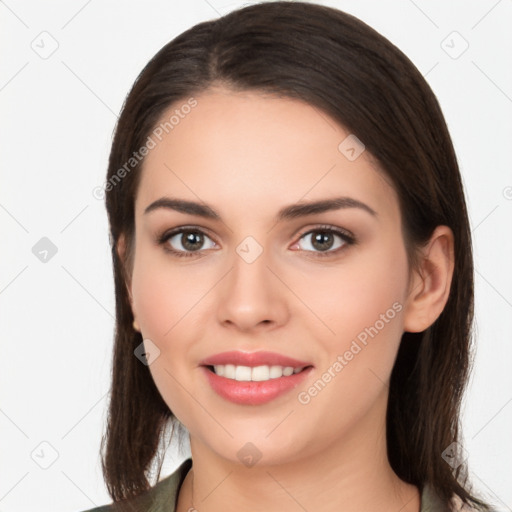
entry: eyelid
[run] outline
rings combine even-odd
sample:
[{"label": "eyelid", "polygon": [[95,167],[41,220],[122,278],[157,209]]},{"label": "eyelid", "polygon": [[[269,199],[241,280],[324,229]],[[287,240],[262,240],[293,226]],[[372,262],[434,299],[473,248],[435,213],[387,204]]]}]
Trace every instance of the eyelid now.
[{"label": "eyelid", "polygon": [[321,258],[334,257],[338,256],[350,247],[356,245],[358,241],[355,235],[351,232],[343,228],[331,225],[318,225],[302,230],[297,236],[297,241],[292,244],[294,246],[298,244],[302,238],[309,234],[317,232],[326,232],[332,234],[341,238],[343,242],[341,246],[333,250],[320,251],[306,250],[298,250],[298,252],[304,253],[305,257]]},{"label": "eyelid", "polygon": [[[156,239],[156,244],[165,244],[169,239],[178,234],[188,231],[197,232],[208,237],[217,245],[218,244],[214,236],[211,235],[208,229],[200,226],[194,225],[183,225],[177,227],[166,230],[161,234],[157,234]],[[194,254],[194,251],[180,251],[170,250],[170,252],[177,253],[175,252],[183,253],[187,253]],[[198,253],[202,252],[203,250],[195,252]]]},{"label": "eyelid", "polygon": [[305,228],[299,232],[296,236],[300,239],[305,235],[317,231],[324,231],[333,232],[334,234],[338,234],[352,243],[356,243],[356,238],[354,234],[347,229],[332,225],[323,224],[321,225],[316,225],[309,228]]}]

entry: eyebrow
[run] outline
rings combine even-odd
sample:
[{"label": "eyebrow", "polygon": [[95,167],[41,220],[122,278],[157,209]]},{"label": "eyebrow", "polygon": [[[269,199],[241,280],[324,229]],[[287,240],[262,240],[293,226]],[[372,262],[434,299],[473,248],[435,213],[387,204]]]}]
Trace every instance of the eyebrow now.
[{"label": "eyebrow", "polygon": [[[343,196],[311,202],[306,202],[298,203],[286,206],[280,209],[274,221],[279,222],[286,220],[290,220],[306,216],[340,209],[355,208],[360,209],[375,217],[379,216],[376,211],[366,204],[356,199]],[[151,203],[144,211],[144,214],[163,208],[172,210],[187,214],[193,215],[215,220],[221,220],[221,216],[208,204],[168,197],[163,197]]]}]

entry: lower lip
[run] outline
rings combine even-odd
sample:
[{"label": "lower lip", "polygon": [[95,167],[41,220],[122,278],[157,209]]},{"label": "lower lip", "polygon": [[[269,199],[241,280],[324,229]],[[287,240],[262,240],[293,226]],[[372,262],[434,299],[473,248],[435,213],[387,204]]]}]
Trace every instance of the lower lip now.
[{"label": "lower lip", "polygon": [[219,376],[204,366],[202,368],[213,390],[222,397],[236,404],[249,405],[259,405],[267,403],[284,394],[290,391],[301,383],[307,376],[314,367],[307,368],[301,372],[285,377],[285,376],[265,381],[239,381]]}]

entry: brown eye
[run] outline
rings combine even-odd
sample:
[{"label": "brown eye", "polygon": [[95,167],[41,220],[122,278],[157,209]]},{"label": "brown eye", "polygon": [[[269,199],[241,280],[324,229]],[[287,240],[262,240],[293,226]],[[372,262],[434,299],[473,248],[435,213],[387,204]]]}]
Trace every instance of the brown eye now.
[{"label": "brown eye", "polygon": [[[336,229],[328,228],[316,228],[318,229],[311,230],[301,236],[297,245],[301,249],[307,252],[312,252],[320,256],[325,256],[337,253],[345,247],[355,243],[355,237],[352,235]],[[300,241],[303,241],[302,246]]]},{"label": "brown eye", "polygon": [[205,233],[197,229],[185,229],[181,228],[181,229],[166,233],[159,239],[159,243],[165,246],[166,250],[178,256],[191,256],[205,249],[214,248],[216,245]]},{"label": "brown eye", "polygon": [[335,243],[335,237],[332,233],[326,232],[317,232],[312,234],[311,240],[311,244],[316,250],[323,251],[327,250],[332,249],[332,247]]},{"label": "brown eye", "polygon": [[202,246],[204,242],[204,235],[200,233],[196,232],[184,232],[176,236],[184,249],[190,251],[194,251],[199,250]]}]

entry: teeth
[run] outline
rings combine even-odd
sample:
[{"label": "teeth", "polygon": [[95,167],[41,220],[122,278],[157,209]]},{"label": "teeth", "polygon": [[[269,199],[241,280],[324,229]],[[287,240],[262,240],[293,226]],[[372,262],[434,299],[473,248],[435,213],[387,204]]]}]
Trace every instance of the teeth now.
[{"label": "teeth", "polygon": [[291,367],[273,366],[264,365],[255,367],[237,366],[230,364],[225,365],[216,365],[213,367],[216,374],[223,377],[239,381],[266,381],[272,379],[289,376],[301,372],[305,367],[299,367],[295,368]]},{"label": "teeth", "polygon": [[270,376],[270,371],[269,366],[260,366],[252,368],[252,376],[251,380],[256,381],[264,381],[269,380]]},{"label": "teeth", "polygon": [[235,379],[235,366],[233,365],[227,364],[229,365],[224,365],[224,377],[232,379]]},{"label": "teeth", "polygon": [[235,371],[235,380],[240,381],[251,381],[251,378],[252,370],[250,367],[242,366],[236,366]]}]

